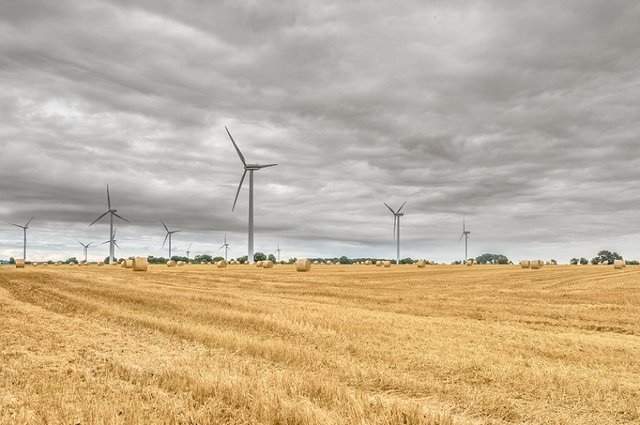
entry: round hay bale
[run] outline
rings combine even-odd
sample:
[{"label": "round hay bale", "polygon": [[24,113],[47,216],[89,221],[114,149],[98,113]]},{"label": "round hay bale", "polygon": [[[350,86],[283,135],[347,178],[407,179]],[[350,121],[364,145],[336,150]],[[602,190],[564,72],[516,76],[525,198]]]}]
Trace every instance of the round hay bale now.
[{"label": "round hay bale", "polygon": [[472,266],[474,263],[474,261],[472,260],[468,260],[465,262],[466,266]]},{"label": "round hay bale", "polygon": [[528,260],[521,260],[520,263],[519,263],[522,268],[530,268],[531,266],[531,262]]},{"label": "round hay bale", "polygon": [[626,265],[624,260],[614,260],[614,269],[622,269]]},{"label": "round hay bale", "polygon": [[378,268],[379,267],[383,265],[383,261],[379,260],[378,261],[377,260],[375,264]]},{"label": "round hay bale", "polygon": [[148,261],[146,257],[135,257],[132,261],[132,267],[133,271],[147,271],[148,267]]},{"label": "round hay bale", "polygon": [[183,261],[179,261],[176,263],[178,264],[176,265],[181,267],[185,265],[186,263]]},{"label": "round hay bale", "polygon": [[311,270],[311,261],[307,259],[303,258],[304,259],[298,259],[295,264],[296,264],[296,270],[299,272],[306,272]]},{"label": "round hay bale", "polygon": [[328,260],[324,262],[326,263],[324,264],[328,265],[332,265],[333,263],[330,261]]},{"label": "round hay bale", "polygon": [[392,267],[391,266],[391,261],[387,261],[389,260],[382,262],[383,266],[386,268]]},{"label": "round hay bale", "polygon": [[120,263],[121,267],[126,268],[126,260],[122,260]]},{"label": "round hay bale", "polygon": [[129,259],[125,260],[124,261],[124,267],[127,268],[133,268],[133,260]]},{"label": "round hay bale", "polygon": [[319,265],[319,260],[318,262],[317,260],[312,263],[315,265]]},{"label": "round hay bale", "polygon": [[98,262],[97,265],[100,266],[104,266],[105,263],[103,262]]},{"label": "round hay bale", "polygon": [[540,260],[531,260],[530,264],[530,268],[533,269],[540,269],[544,265],[544,261]]},{"label": "round hay bale", "polygon": [[425,268],[426,266],[426,262],[423,260],[419,260],[418,262],[417,260],[417,264],[416,262],[418,268]]},{"label": "round hay bale", "polygon": [[255,263],[256,267],[263,267],[263,263],[265,262],[262,261],[258,261]]},{"label": "round hay bale", "polygon": [[262,268],[273,268],[274,264],[272,261],[268,260],[262,262]]},{"label": "round hay bale", "polygon": [[217,263],[217,268],[226,268],[228,264],[227,263],[226,261],[222,260]]},{"label": "round hay bale", "polygon": [[169,267],[176,267],[177,264],[176,261],[172,260],[168,260],[170,261],[167,261],[166,265]]},{"label": "round hay bale", "polygon": [[367,265],[372,265],[372,261],[370,260],[366,260],[364,264]]},{"label": "round hay bale", "polygon": [[18,268],[25,268],[25,260],[23,259],[16,259],[15,262],[15,267]]}]

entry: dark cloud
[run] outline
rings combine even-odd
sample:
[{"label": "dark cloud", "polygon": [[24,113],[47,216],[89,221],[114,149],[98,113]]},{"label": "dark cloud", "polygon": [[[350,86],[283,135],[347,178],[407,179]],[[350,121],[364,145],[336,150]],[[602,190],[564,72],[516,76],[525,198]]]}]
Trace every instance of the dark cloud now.
[{"label": "dark cloud", "polygon": [[[640,6],[631,1],[573,1],[526,3],[438,1],[395,4],[370,1],[340,4],[171,1],[0,2],[0,221],[24,221],[34,214],[30,251],[37,257],[79,255],[77,239],[106,239],[106,225],[87,226],[105,207],[105,185],[110,184],[116,206],[132,223],[118,226],[124,256],[141,251],[159,255],[164,234],[159,219],[184,230],[175,239],[181,250],[193,242],[193,253],[216,250],[227,232],[235,255],[245,252],[247,192],[244,188],[235,213],[230,208],[243,169],[222,127],[227,124],[250,162],[279,162],[280,166],[256,173],[256,250],[273,250],[279,240],[285,255],[392,255],[392,218],[381,201],[397,205],[408,199],[402,224],[404,254],[449,261],[462,255],[457,241],[464,213],[471,229],[471,254],[495,250],[514,258],[533,256],[566,259],[605,248],[620,250],[629,257],[640,257],[632,236],[640,231],[633,218],[640,201],[638,143],[640,79]],[[19,255],[19,229],[0,229],[0,257]],[[97,258],[106,253],[104,247],[93,250]]]}]

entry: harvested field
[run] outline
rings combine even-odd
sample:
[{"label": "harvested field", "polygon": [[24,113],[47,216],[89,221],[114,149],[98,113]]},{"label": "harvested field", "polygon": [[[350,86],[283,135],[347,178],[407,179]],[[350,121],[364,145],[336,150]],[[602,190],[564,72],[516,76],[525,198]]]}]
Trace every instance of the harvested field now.
[{"label": "harvested field", "polygon": [[277,266],[266,270],[250,266],[186,266],[177,269],[153,264],[145,274],[126,269],[97,266],[18,269],[0,266],[0,423],[129,424],[148,423],[311,424],[640,424],[640,267],[546,267],[536,271],[514,266],[457,267],[451,266],[393,266],[389,269],[370,266],[313,267],[309,273],[297,273],[295,266]]}]

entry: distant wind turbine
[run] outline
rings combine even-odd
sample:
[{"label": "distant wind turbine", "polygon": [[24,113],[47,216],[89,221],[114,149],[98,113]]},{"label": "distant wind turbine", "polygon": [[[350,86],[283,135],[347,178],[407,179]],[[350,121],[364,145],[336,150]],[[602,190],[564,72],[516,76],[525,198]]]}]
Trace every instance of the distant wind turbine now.
[{"label": "distant wind turbine", "polygon": [[241,188],[247,172],[249,172],[249,206],[248,229],[248,263],[254,263],[254,220],[253,191],[253,172],[265,168],[274,166],[279,164],[247,164],[243,155],[230,133],[226,126],[224,126],[235,148],[244,167],[244,172],[240,181],[232,209],[232,212],[234,210],[239,194]]},{"label": "distant wind turbine", "polygon": [[26,262],[26,257],[27,237],[27,229],[29,228],[29,224],[30,224],[34,217],[31,217],[25,225],[20,225],[12,223],[9,223],[9,224],[23,229],[23,258]]},{"label": "distant wind turbine", "polygon": [[469,235],[471,232],[466,230],[466,223],[465,216],[463,216],[463,230],[459,240],[458,245],[464,237],[465,241],[465,256],[464,261],[466,262],[468,258],[468,252],[467,254],[468,244],[468,239]]},{"label": "distant wind turbine", "polygon": [[225,250],[225,261],[227,260],[229,248],[229,244],[227,241],[227,236],[225,233],[224,241],[223,245],[217,250],[219,250],[224,248]]},{"label": "distant wind turbine", "polygon": [[[106,241],[101,244],[102,245],[109,243],[119,249],[121,249],[119,245],[117,244],[116,235],[116,229],[114,229],[112,234],[110,238],[110,240]],[[110,264],[113,264],[112,259],[110,256]]]},{"label": "distant wind turbine", "polygon": [[164,247],[168,238],[169,244],[169,260],[171,259],[172,247],[172,236],[173,234],[181,231],[182,230],[178,230],[170,231],[164,222],[161,219],[161,222],[163,225],[166,231],[167,232],[162,246]]},{"label": "distant wind turbine", "polygon": [[385,206],[389,209],[394,216],[394,238],[396,242],[396,260],[397,260],[396,264],[400,264],[400,217],[404,216],[404,213],[400,213],[400,212],[406,203],[406,200],[396,212],[385,202]]},{"label": "distant wind turbine", "polygon": [[278,253],[277,254],[277,261],[280,262],[280,256],[281,250],[279,244],[279,243],[278,241],[277,248],[274,252]]},{"label": "distant wind turbine", "polygon": [[107,194],[108,210],[91,223],[89,226],[91,226],[108,214],[110,215],[110,235],[111,241],[109,244],[109,264],[113,264],[114,254],[114,246],[117,246],[113,237],[115,233],[113,225],[114,223],[114,216],[128,223],[131,223],[126,219],[117,214],[117,209],[112,209],[110,197],[109,187],[107,184]]},{"label": "distant wind turbine", "polygon": [[186,251],[185,251],[187,255],[187,259],[189,259],[190,253],[191,251],[190,250],[192,246],[192,245],[191,243]]},{"label": "distant wind turbine", "polygon": [[86,244],[78,240],[78,243],[83,246],[84,256],[84,261],[85,263],[87,262],[88,248],[95,242],[91,242],[87,244]]}]

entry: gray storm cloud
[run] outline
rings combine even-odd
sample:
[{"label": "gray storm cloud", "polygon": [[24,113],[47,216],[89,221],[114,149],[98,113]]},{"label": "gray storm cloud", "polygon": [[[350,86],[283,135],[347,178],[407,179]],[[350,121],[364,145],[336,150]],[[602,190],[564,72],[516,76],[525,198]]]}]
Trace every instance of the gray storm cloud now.
[{"label": "gray storm cloud", "polygon": [[[227,124],[250,162],[278,162],[280,166],[256,173],[256,250],[274,250],[279,240],[284,256],[319,255],[392,256],[392,217],[381,202],[399,205],[407,199],[403,221],[403,255],[448,261],[463,256],[458,241],[463,213],[469,218],[471,255],[493,250],[511,257],[567,258],[594,255],[598,249],[617,249],[630,258],[640,256],[634,240],[640,230],[633,217],[640,203],[638,142],[640,81],[640,7],[633,1],[570,1],[525,3],[437,1],[388,4],[373,1],[337,3],[286,2],[110,1],[30,1],[0,2],[0,221],[24,221],[34,215],[29,251],[38,258],[80,255],[76,239],[107,240],[107,226],[86,226],[105,209],[105,186],[109,184],[119,211],[133,222],[118,227],[123,256],[141,252],[160,256],[164,234],[159,219],[183,231],[174,242],[182,249],[192,243],[194,253],[215,251],[228,232],[234,257],[245,254],[247,193],[244,188],[235,213],[230,208],[243,169],[222,127]],[[21,236],[18,228],[0,228],[0,258],[19,255]],[[105,257],[106,247],[89,251],[97,258]]]}]

